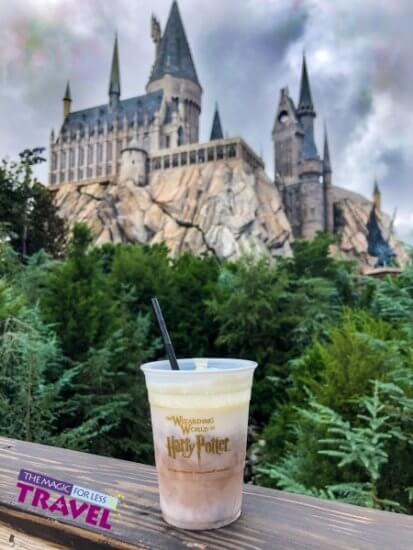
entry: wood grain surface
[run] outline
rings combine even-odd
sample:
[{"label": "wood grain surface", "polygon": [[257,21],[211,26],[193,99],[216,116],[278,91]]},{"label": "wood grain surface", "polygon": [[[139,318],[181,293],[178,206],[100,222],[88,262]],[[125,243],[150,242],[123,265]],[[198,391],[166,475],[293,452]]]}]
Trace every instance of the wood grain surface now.
[{"label": "wood grain surface", "polygon": [[[413,550],[413,517],[384,512],[247,485],[244,489],[243,511],[240,519],[232,525],[215,531],[191,532],[173,528],[164,523],[160,512],[155,468],[144,465],[57,448],[0,438],[0,548],[38,548],[27,544],[23,536],[44,540],[43,548],[69,548],[90,550],[102,548],[139,549],[209,549],[236,550],[252,549],[309,550],[380,550]],[[17,503],[17,475],[22,468],[113,495],[122,495],[118,509],[111,517],[112,531],[87,526],[80,518],[70,520],[32,506]],[[14,547],[7,541],[12,534]]]}]

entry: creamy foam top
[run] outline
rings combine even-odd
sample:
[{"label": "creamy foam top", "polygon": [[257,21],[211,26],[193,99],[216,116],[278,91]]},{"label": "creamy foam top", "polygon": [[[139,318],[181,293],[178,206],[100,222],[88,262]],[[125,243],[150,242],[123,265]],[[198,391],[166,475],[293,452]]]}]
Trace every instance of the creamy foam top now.
[{"label": "creamy foam top", "polygon": [[[208,359],[208,368],[193,370],[194,360],[180,360],[179,365],[184,367],[179,371],[172,371],[168,368],[162,368],[168,362],[161,362],[144,365],[143,369],[145,374],[149,398],[151,405],[161,407],[178,409],[223,408],[230,408],[248,405],[250,397],[253,373],[255,367],[254,363],[245,361]],[[230,364],[229,368],[225,368],[226,364]]]}]

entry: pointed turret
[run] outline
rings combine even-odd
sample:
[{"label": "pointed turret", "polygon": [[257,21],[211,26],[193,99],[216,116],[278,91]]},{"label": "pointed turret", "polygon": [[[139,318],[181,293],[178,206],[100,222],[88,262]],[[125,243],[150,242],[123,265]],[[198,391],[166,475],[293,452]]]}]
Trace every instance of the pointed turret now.
[{"label": "pointed turret", "polygon": [[319,159],[317,148],[314,139],[314,119],[316,115],[313,104],[305,55],[303,55],[302,71],[299,102],[297,111],[297,115],[304,130],[304,135],[302,151],[302,160],[314,160]]},{"label": "pointed turret", "polygon": [[324,142],[323,165],[323,181],[324,197],[325,225],[324,229],[327,231],[334,232],[334,209],[332,191],[332,172],[330,158],[327,129],[325,124],[324,126]]},{"label": "pointed turret", "polygon": [[327,129],[325,125],[324,127],[324,144],[323,165],[323,170],[324,174],[330,173],[331,175],[331,166],[329,149],[328,138]]},{"label": "pointed turret", "polygon": [[305,55],[303,55],[302,70],[300,90],[300,95],[299,99],[298,110],[299,114],[306,112],[310,114],[313,113],[315,114],[314,109],[312,98],[310,85],[307,68],[306,59]]},{"label": "pointed turret", "polygon": [[378,183],[376,177],[374,181],[373,198],[373,202],[374,206],[377,210],[381,210],[381,192],[378,185]]},{"label": "pointed turret", "polygon": [[72,101],[70,87],[69,81],[67,81],[65,92],[63,99],[63,115],[64,121],[69,114],[71,110],[71,105]]},{"label": "pointed turret", "polygon": [[224,137],[218,106],[216,103],[215,110],[210,138],[210,141],[223,139]]},{"label": "pointed turret", "polygon": [[180,13],[177,2],[175,0],[172,5],[168,20],[159,46],[158,53],[150,78],[149,83],[160,79],[168,74],[180,78],[185,78],[199,85],[199,81],[193,60]]},{"label": "pointed turret", "polygon": [[109,103],[111,107],[116,107],[119,101],[121,91],[120,80],[119,58],[118,49],[118,44],[117,35],[116,33],[114,44],[110,76],[109,89]]}]

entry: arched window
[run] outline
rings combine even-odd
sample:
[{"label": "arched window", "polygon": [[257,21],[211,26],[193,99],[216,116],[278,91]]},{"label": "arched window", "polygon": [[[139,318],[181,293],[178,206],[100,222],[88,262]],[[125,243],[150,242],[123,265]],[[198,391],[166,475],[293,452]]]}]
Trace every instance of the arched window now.
[{"label": "arched window", "polygon": [[178,129],[177,143],[179,147],[180,146],[184,144],[184,132],[182,127],[181,125]]}]

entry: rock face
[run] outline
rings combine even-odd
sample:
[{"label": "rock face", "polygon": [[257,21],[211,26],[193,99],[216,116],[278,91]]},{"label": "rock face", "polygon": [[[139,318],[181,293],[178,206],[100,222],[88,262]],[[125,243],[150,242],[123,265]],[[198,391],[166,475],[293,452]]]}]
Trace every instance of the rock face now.
[{"label": "rock face", "polygon": [[[223,161],[152,172],[147,183],[138,185],[133,179],[123,178],[120,183],[91,183],[83,185],[68,184],[59,186],[55,191],[55,201],[61,214],[68,222],[83,221],[89,225],[96,237],[96,244],[115,242],[150,244],[165,242],[173,258],[186,251],[196,255],[213,254],[220,259],[235,259],[246,253],[273,255],[291,255],[292,232],[277,189],[262,169],[253,169],[243,160]],[[333,190],[336,234],[339,241],[334,253],[358,262],[363,271],[375,266],[376,258],[368,255],[368,241],[367,222],[373,204],[358,194],[335,187]],[[408,253],[392,234],[389,241],[397,256],[398,263],[402,267],[408,262]],[[389,217],[378,211],[378,221],[384,237],[388,238],[391,222]]]},{"label": "rock face", "polygon": [[94,183],[82,186],[62,185],[55,192],[55,200],[61,215],[70,222],[83,221],[89,225],[96,236],[96,243],[117,242],[151,244],[165,242],[173,257],[185,252],[196,254],[212,253],[220,259],[235,259],[246,253],[273,255],[290,255],[291,229],[281,204],[281,199],[275,186],[261,169],[252,169],[246,162],[240,160],[211,163],[153,172],[146,186],[137,186],[131,179],[120,183]]},{"label": "rock face", "polygon": [[[368,254],[368,238],[367,223],[373,204],[360,196],[360,201],[355,194],[350,194],[346,197],[343,193],[334,204],[335,222],[339,249],[346,258],[355,260],[359,263],[362,270],[368,270],[376,265],[377,258],[373,257]],[[378,211],[377,216],[382,234],[386,240],[390,237],[389,242],[391,247],[397,256],[396,260],[400,267],[404,267],[408,261],[408,255],[406,250],[391,230],[391,220],[385,213]]]}]

